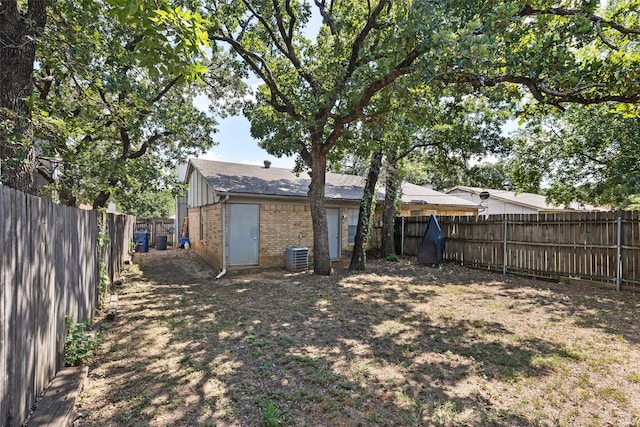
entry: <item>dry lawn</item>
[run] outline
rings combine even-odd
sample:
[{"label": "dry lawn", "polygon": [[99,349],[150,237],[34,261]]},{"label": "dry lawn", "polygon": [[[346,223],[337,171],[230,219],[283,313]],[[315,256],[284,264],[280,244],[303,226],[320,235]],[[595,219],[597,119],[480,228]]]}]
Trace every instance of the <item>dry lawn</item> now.
[{"label": "dry lawn", "polygon": [[402,426],[640,426],[640,295],[493,274],[452,265],[432,268],[405,261],[372,263],[366,274],[350,274],[341,266],[334,277],[323,277],[280,270],[231,274],[215,282],[214,273],[191,252],[177,249],[140,255],[119,292],[119,318],[105,329],[103,350],[90,366],[89,378],[77,407],[76,426],[278,426],[362,426],[379,425]]}]

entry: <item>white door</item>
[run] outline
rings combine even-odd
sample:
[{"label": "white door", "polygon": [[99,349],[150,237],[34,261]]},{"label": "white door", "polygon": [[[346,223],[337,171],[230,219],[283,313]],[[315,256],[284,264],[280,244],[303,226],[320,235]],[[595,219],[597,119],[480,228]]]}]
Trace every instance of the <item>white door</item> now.
[{"label": "white door", "polygon": [[341,254],[340,237],[341,224],[340,209],[330,208],[332,209],[326,209],[327,223],[328,227],[329,251],[330,259],[336,259],[340,258]]},{"label": "white door", "polygon": [[229,265],[258,265],[259,241],[258,242],[259,228],[259,205],[255,204],[229,204]]}]

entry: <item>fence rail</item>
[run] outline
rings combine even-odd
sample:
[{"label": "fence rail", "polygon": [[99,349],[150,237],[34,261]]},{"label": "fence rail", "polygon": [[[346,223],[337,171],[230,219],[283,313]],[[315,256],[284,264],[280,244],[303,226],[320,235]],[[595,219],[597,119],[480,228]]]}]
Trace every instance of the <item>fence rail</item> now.
[{"label": "fence rail", "polygon": [[[79,322],[90,318],[98,301],[100,260],[104,261],[111,278],[118,274],[121,264],[127,255],[134,219],[130,217],[106,215],[55,204],[51,201],[27,195],[0,185],[0,218],[2,222],[0,239],[0,425],[10,427],[21,425],[35,401],[64,362],[64,344],[66,336],[65,315]],[[101,229],[105,245],[97,249]]]},{"label": "fence rail", "polygon": [[[486,217],[464,216],[438,218],[446,242],[445,259],[465,265],[540,277],[556,278],[569,277],[609,284],[617,288],[640,290],[640,212],[585,212],[531,215],[494,215]],[[403,217],[396,220],[396,242],[398,252],[415,256],[430,217]]]}]

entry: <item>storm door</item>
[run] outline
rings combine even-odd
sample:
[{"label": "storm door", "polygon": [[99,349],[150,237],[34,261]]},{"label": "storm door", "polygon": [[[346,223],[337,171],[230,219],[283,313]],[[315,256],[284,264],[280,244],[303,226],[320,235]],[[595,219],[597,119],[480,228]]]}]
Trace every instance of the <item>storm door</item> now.
[{"label": "storm door", "polygon": [[258,265],[259,243],[259,205],[255,204],[229,204],[229,265]]},{"label": "storm door", "polygon": [[341,254],[340,237],[341,224],[340,209],[329,208],[331,209],[326,209],[327,223],[328,227],[329,247],[329,251],[330,259],[336,259],[340,258]]}]

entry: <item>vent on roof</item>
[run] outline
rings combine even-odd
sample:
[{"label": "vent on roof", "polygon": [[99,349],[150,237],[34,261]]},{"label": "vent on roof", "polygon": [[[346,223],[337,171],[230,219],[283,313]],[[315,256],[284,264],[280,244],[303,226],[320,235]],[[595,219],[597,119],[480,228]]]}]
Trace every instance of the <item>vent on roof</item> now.
[{"label": "vent on roof", "polygon": [[264,166],[266,169],[270,168],[271,164],[271,161],[265,160],[264,162]]}]

